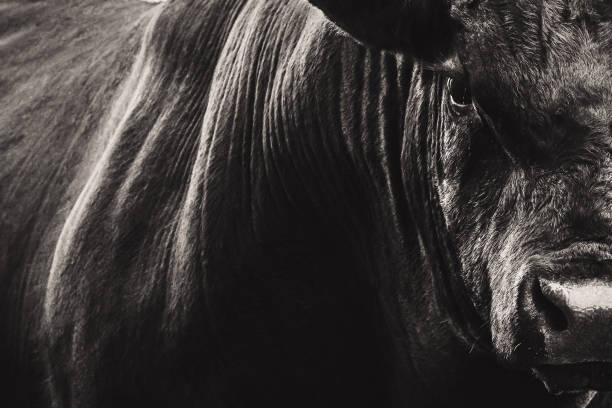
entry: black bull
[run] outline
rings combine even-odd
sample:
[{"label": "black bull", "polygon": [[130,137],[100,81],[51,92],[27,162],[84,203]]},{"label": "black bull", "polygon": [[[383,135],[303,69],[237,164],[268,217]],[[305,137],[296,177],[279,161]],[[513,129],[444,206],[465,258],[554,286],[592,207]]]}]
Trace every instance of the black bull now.
[{"label": "black bull", "polygon": [[173,1],[156,6],[136,1],[11,2],[0,4],[0,401],[3,406],[111,407],[364,406],[607,406],[605,390],[612,386],[612,239],[611,155],[612,69],[612,6],[605,0],[483,1],[311,1],[326,13],[301,0],[239,0]]}]

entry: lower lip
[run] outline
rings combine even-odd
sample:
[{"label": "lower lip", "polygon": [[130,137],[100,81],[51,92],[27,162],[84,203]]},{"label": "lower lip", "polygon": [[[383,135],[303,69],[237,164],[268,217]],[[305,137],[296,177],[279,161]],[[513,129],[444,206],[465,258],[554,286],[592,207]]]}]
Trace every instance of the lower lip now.
[{"label": "lower lip", "polygon": [[573,393],[593,390],[602,391],[607,391],[612,390],[612,363],[608,362],[590,362],[583,363],[556,365],[545,365],[532,369],[535,374],[544,384],[549,392],[556,395],[564,393]]}]

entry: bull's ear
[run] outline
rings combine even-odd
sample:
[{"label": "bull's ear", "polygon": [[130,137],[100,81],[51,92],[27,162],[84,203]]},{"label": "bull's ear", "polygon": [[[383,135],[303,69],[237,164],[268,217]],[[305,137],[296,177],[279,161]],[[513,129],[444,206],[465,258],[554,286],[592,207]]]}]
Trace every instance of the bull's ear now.
[{"label": "bull's ear", "polygon": [[443,59],[449,54],[452,44],[453,35],[456,29],[455,25],[450,17],[450,0],[308,0],[315,6],[319,8],[338,26],[357,39],[369,45],[384,49],[405,51],[413,54],[415,57],[430,61]]}]

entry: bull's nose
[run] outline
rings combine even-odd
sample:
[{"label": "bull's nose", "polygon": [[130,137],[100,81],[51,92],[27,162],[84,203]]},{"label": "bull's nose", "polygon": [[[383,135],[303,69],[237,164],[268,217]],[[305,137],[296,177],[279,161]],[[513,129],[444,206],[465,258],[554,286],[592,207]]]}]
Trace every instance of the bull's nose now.
[{"label": "bull's nose", "polygon": [[595,361],[612,361],[612,282],[596,279],[573,282],[569,281],[562,282],[546,279],[539,279],[539,289],[535,292],[537,309],[540,314],[540,330],[544,338],[544,345],[549,361],[556,364],[573,363]]}]

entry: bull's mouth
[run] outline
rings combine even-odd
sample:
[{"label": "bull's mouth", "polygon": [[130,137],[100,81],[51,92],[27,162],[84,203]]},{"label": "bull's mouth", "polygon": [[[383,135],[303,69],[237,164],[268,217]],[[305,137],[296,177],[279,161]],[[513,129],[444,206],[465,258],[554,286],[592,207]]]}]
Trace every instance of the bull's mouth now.
[{"label": "bull's mouth", "polygon": [[593,390],[598,391],[608,391],[612,390],[612,363],[608,362],[589,362],[587,363],[566,364],[558,365],[545,365],[537,367],[533,371],[537,377],[543,382],[547,390],[551,393],[557,395],[565,393],[576,393]]}]

